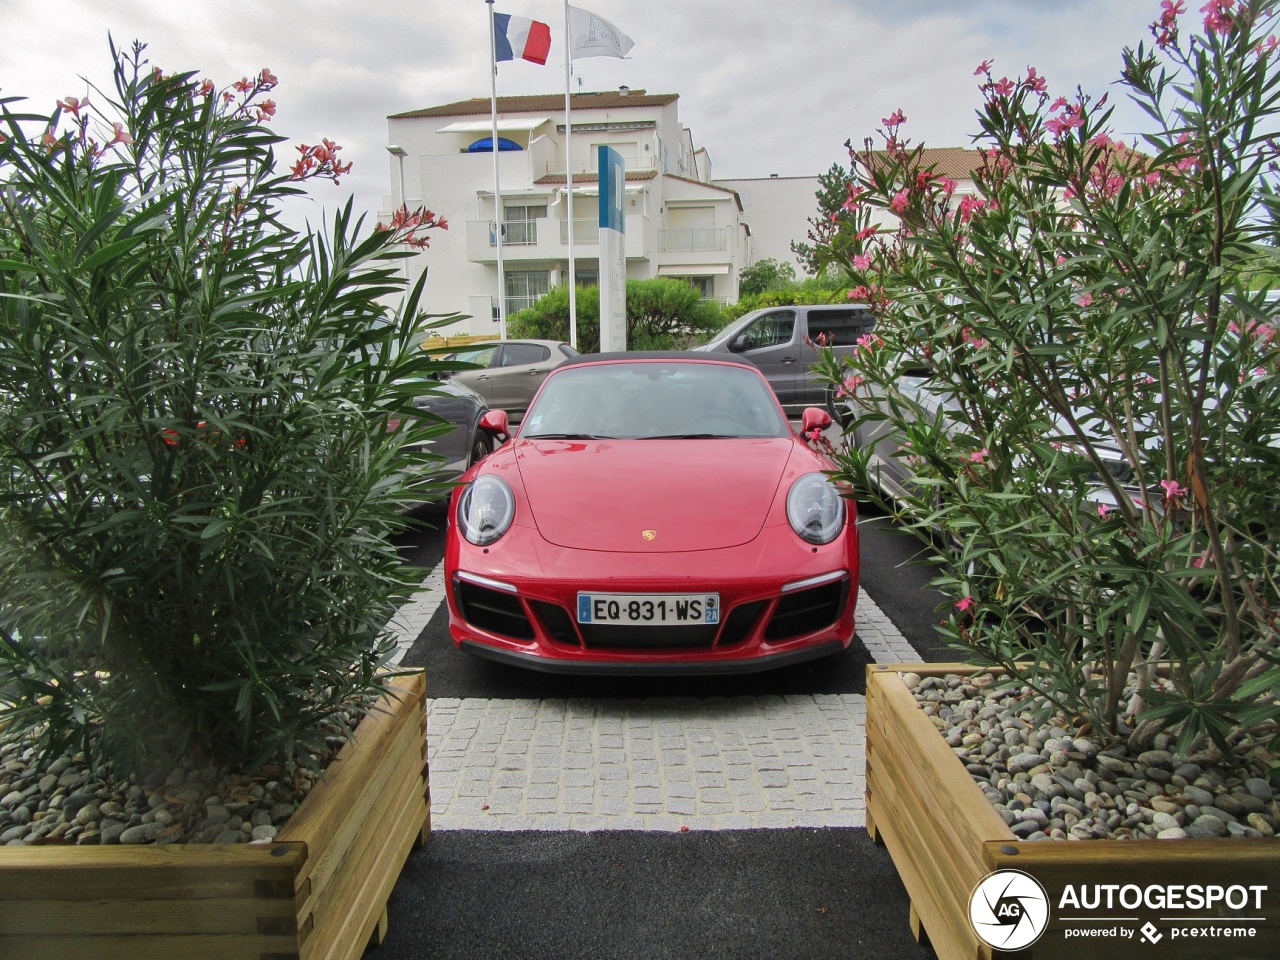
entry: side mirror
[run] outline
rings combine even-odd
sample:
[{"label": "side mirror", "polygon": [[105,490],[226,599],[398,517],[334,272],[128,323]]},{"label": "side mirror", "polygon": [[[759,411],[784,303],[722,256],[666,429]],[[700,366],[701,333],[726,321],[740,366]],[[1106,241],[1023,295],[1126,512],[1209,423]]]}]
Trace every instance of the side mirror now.
[{"label": "side mirror", "polygon": [[506,410],[488,410],[479,421],[480,428],[491,435],[510,437],[509,418]]},{"label": "side mirror", "polygon": [[748,349],[749,345],[748,336],[744,333],[736,336],[729,342],[729,351],[734,353],[743,352]]},{"label": "side mirror", "polygon": [[802,417],[801,434],[807,441],[812,433],[815,429],[820,433],[832,424],[832,417],[827,410],[817,407],[806,407],[803,412]]}]

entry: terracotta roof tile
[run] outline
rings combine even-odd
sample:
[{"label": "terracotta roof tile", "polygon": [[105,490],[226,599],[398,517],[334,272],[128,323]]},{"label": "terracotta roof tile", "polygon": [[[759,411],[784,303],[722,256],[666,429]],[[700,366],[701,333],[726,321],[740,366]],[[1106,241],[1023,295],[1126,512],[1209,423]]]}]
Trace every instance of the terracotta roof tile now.
[{"label": "terracotta roof tile", "polygon": [[[644,89],[630,91],[625,95],[616,90],[599,92],[571,94],[571,110],[630,108],[664,106],[678,101],[678,94],[647,94]],[[499,114],[530,112],[564,113],[564,94],[540,94],[498,97],[497,106]],[[388,119],[396,119],[488,115],[491,109],[491,99],[483,97],[394,114]]]},{"label": "terracotta roof tile", "polygon": [[[980,166],[981,158],[979,150],[956,147],[947,147],[943,148],[925,148],[921,157],[922,166],[927,167],[933,166],[937,173],[956,179],[973,179],[973,173]],[[873,151],[873,157],[878,160],[888,156],[882,151]]]},{"label": "terracotta roof tile", "polygon": [[[565,185],[567,177],[563,174],[547,174],[534,181],[534,185]],[[653,179],[658,175],[654,170],[642,170],[640,171],[625,171],[625,181],[639,181]],[[598,175],[594,173],[581,173],[575,172],[573,176],[574,183],[598,183]]]}]

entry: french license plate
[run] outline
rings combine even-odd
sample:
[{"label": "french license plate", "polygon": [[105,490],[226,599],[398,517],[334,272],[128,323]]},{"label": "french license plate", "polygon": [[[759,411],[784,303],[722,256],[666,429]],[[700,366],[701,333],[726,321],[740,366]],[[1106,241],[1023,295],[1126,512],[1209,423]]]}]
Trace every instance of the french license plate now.
[{"label": "french license plate", "polygon": [[718,594],[616,594],[578,593],[578,622],[633,625],[652,625],[657,626],[718,624],[720,611]]}]

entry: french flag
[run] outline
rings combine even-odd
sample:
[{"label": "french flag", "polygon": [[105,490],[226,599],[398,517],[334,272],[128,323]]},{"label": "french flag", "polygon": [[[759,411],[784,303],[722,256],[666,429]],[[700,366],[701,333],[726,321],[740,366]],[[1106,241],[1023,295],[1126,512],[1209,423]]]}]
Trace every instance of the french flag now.
[{"label": "french flag", "polygon": [[550,47],[551,39],[549,26],[541,22],[494,12],[495,32],[495,57],[497,61],[509,61],[518,57],[545,66]]}]

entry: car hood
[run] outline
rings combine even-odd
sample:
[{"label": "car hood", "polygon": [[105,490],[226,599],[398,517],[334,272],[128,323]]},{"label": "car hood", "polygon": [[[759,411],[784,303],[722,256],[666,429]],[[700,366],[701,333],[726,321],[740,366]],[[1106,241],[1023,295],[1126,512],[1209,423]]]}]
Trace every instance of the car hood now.
[{"label": "car hood", "polygon": [[797,441],[787,438],[759,439],[671,440],[519,440],[514,453],[534,521],[543,539],[566,548],[624,553],[662,553],[726,548],[748,543],[760,533],[778,494],[780,482]]}]

